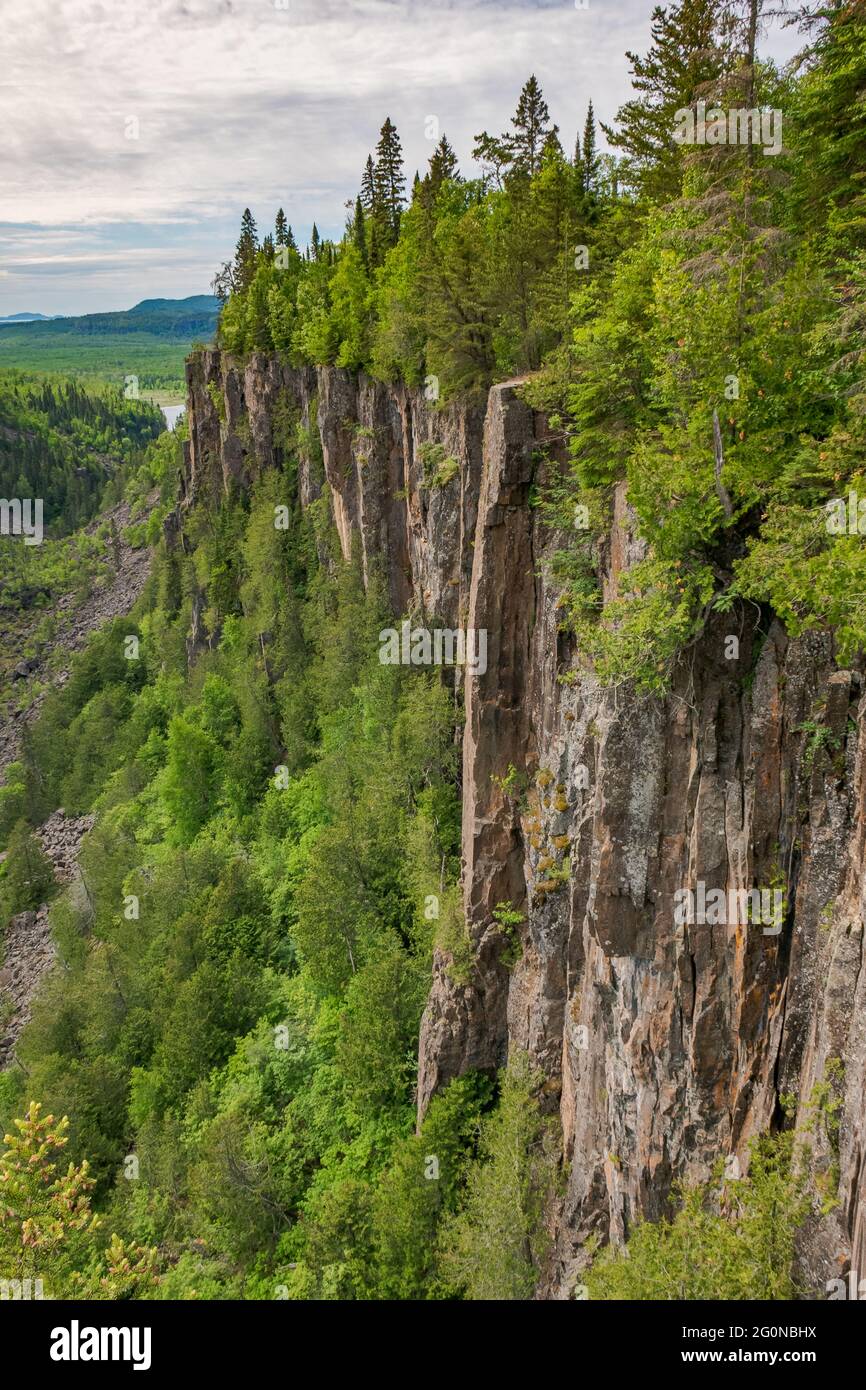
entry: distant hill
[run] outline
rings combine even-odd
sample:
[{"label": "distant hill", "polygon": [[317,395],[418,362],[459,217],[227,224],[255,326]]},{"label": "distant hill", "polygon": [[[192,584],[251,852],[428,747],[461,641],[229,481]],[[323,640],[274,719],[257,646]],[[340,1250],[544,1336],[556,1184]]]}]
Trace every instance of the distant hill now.
[{"label": "distant hill", "polygon": [[102,336],[111,334],[148,332],[162,338],[185,342],[195,337],[209,337],[215,329],[220,302],[212,295],[199,295],[180,300],[158,299],[144,300],[129,310],[48,319],[42,316],[15,316],[14,321],[0,322],[0,335],[26,333],[29,338],[36,340],[43,334],[84,334]]},{"label": "distant hill", "polygon": [[0,323],[0,369],[15,369],[47,375],[60,375],[94,383],[100,381],[124,390],[130,377],[137,378],[139,393],[170,401],[180,401],[185,395],[184,359],[195,343],[213,340],[220,303],[213,295],[196,295],[181,299],[145,299],[126,311],[105,312],[71,317],[43,318],[20,318]]},{"label": "distant hill", "polygon": [[58,317],[44,314],[24,312],[5,316],[0,316],[0,324],[24,322],[47,321]]},{"label": "distant hill", "polygon": [[148,313],[169,314],[176,317],[180,311],[212,315],[218,313],[220,302],[214,295],[197,295],[180,300],[166,299],[152,299],[144,300],[134,306],[127,313],[137,315]]}]

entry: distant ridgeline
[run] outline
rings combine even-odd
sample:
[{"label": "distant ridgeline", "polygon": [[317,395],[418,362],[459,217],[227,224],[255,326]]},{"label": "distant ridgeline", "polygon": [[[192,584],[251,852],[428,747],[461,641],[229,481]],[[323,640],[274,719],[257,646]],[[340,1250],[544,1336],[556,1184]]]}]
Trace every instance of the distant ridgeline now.
[{"label": "distant ridgeline", "polygon": [[87,522],[97,511],[107,483],[122,469],[136,463],[148,443],[159,435],[165,425],[160,410],[145,401],[124,399],[120,392],[87,390],[75,381],[37,381],[18,374],[0,375],[0,497],[42,499],[45,525],[55,534],[64,534]]},{"label": "distant ridgeline", "polygon": [[183,360],[196,341],[209,341],[215,332],[219,301],[212,295],[199,295],[180,300],[160,299],[143,300],[129,311],[92,314],[75,317],[0,322],[0,369],[7,367],[27,371],[97,380],[122,389],[128,376],[136,376],[141,393],[160,392],[180,398],[183,392]]},{"label": "distant ridgeline", "polygon": [[78,334],[150,333],[163,338],[185,340],[193,336],[210,336],[215,328],[220,303],[213,295],[198,295],[181,300],[161,299],[144,300],[129,310],[50,319],[20,320],[16,323],[0,323],[0,337],[27,335],[26,339],[37,340],[46,336]]}]

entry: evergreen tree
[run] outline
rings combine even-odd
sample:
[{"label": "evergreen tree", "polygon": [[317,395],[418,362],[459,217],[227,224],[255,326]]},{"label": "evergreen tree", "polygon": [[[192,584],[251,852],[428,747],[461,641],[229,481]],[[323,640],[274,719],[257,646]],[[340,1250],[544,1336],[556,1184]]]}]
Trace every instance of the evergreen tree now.
[{"label": "evergreen tree", "polygon": [[4,1278],[22,1280],[43,1279],[49,1298],[77,1297],[111,1299],[140,1297],[156,1285],[157,1251],[134,1245],[127,1248],[114,1234],[104,1255],[100,1252],[98,1234],[102,1219],[92,1211],[91,1194],[95,1183],[89,1174],[88,1163],[64,1162],[69,1123],[66,1116],[56,1123],[52,1115],[41,1116],[39,1103],[31,1102],[24,1118],[14,1120],[18,1133],[5,1135],[5,1148],[0,1157],[0,1256]]},{"label": "evergreen tree", "polygon": [[277,246],[289,246],[289,241],[290,231],[283,208],[281,206],[277,213],[275,223],[275,235],[274,239]]},{"label": "evergreen tree", "polygon": [[371,155],[368,155],[362,178],[360,194],[360,199],[364,210],[368,215],[374,212],[376,205],[376,175],[374,163]]},{"label": "evergreen tree", "polygon": [[512,171],[532,176],[540,169],[544,147],[549,137],[557,132],[558,127],[550,125],[549,111],[537,79],[533,73],[522,89],[515,114],[511,119],[513,133],[503,137],[510,151]]},{"label": "evergreen tree", "polygon": [[718,7],[710,0],[681,0],[672,7],[655,6],[651,23],[651,46],[645,57],[627,51],[632,67],[632,84],[637,94],[618,109],[615,127],[601,126],[611,144],[626,153],[628,176],[645,196],[665,202],[679,194],[682,171],[682,152],[672,139],[676,112],[692,104],[702,87],[720,74],[724,63],[723,41],[718,31]]},{"label": "evergreen tree", "polygon": [[444,181],[454,179],[458,176],[458,164],[456,154],[444,134],[437,145],[429,162],[429,179],[431,188],[435,196]]},{"label": "evergreen tree", "polygon": [[401,213],[405,203],[405,178],[402,165],[402,151],[398,133],[390,118],[386,118],[381,130],[376,152],[374,183],[374,210],[381,229],[385,247],[395,244],[399,231]]},{"label": "evergreen tree", "polygon": [[866,148],[866,104],[862,98],[866,87],[866,12],[863,5],[846,0],[806,17],[804,24],[813,34],[807,55],[812,65],[795,100],[794,117],[804,143],[814,154],[808,161],[801,161],[797,172],[794,195],[794,209],[798,225],[820,226],[829,207],[830,232],[842,248],[866,246],[866,181],[864,177],[864,152]]},{"label": "evergreen tree", "polygon": [[599,172],[599,157],[597,153],[594,111],[592,102],[590,99],[586,119],[579,168],[581,187],[584,194],[589,196],[595,193],[597,187]]},{"label": "evergreen tree", "polygon": [[352,228],[352,241],[360,256],[366,269],[368,262],[368,257],[365,218],[364,210],[360,196],[356,198]]},{"label": "evergreen tree", "polygon": [[211,282],[211,289],[213,293],[220,301],[224,305],[228,300],[235,288],[234,279],[234,271],[232,263],[224,262],[215,273]]},{"label": "evergreen tree", "polygon": [[564,151],[558,133],[558,128],[554,127],[548,134],[543,145],[541,160],[542,164],[551,160],[560,161],[564,160]]},{"label": "evergreen tree", "polygon": [[314,222],[312,228],[310,246],[310,259],[315,262],[320,261],[322,247],[316,223]]},{"label": "evergreen tree", "polygon": [[243,292],[247,290],[252,280],[255,269],[255,261],[259,246],[256,224],[250,209],[246,207],[242,219],[240,236],[236,248],[233,275],[233,288]]},{"label": "evergreen tree", "polygon": [[496,137],[483,130],[475,139],[472,156],[483,166],[486,181],[491,178],[500,188],[506,175],[516,174],[532,177],[540,168],[546,143],[551,136],[557,134],[558,127],[550,124],[549,111],[536,78],[532,74],[521,91],[515,115],[510,119],[513,130]]}]

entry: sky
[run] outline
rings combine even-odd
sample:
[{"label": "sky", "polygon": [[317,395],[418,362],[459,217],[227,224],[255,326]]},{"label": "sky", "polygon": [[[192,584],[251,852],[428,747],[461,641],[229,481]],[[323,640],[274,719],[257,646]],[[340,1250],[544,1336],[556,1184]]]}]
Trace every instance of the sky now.
[{"label": "sky", "polygon": [[[250,205],[262,234],[271,229],[276,209],[282,205],[301,245],[315,220],[322,235],[338,236],[385,117],[390,116],[401,136],[408,178],[427,163],[439,132],[447,135],[468,175],[474,134],[506,129],[525,78],[535,71],[566,150],[571,148],[591,98],[598,118],[610,121],[630,90],[627,50],[646,51],[651,0],[340,0],[21,0],[0,0],[0,125],[5,139],[0,175],[0,316],[16,313],[74,314],[130,307],[141,299],[206,293],[218,264],[231,257],[243,208]],[[783,62],[800,46],[795,33],[770,33],[763,50]]]}]

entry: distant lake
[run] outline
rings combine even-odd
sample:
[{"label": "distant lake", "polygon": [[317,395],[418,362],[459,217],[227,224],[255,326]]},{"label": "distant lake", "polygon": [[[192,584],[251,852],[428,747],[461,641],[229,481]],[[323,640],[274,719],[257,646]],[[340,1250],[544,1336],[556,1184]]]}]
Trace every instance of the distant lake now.
[{"label": "distant lake", "polygon": [[173,430],[179,418],[185,412],[185,404],[171,404],[169,405],[161,405],[160,408],[165,418],[168,430]]}]

